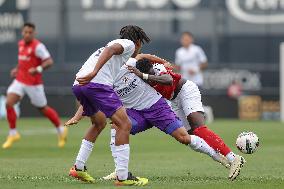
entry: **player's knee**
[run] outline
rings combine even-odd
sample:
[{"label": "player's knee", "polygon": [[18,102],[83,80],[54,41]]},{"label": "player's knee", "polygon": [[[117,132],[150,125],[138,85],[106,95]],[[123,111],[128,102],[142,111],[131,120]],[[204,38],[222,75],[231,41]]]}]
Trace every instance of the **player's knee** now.
[{"label": "player's knee", "polygon": [[5,106],[6,104],[6,108],[12,108],[16,103],[13,101],[9,99],[7,99]]},{"label": "player's knee", "polygon": [[202,126],[204,126],[205,122],[205,120],[204,113],[202,112],[195,112],[191,113],[188,117],[187,115],[187,119],[191,127],[192,132],[193,131],[198,128]]},{"label": "player's knee", "polygon": [[6,108],[11,108],[15,105],[14,104],[10,102],[6,102]]},{"label": "player's knee", "polygon": [[190,143],[190,136],[188,135],[181,135],[183,134],[176,136],[176,140],[180,142],[181,143],[186,145]]},{"label": "player's knee", "polygon": [[37,107],[38,110],[44,114],[47,110],[48,108],[48,106],[44,106],[42,107]]},{"label": "player's knee", "polygon": [[118,122],[120,123],[116,123],[116,125],[118,129],[126,132],[130,132],[132,125],[131,127],[131,123],[129,119],[127,119],[127,120],[123,122],[123,121]]},{"label": "player's knee", "polygon": [[105,121],[95,121],[97,122],[93,122],[93,126],[95,127],[100,131],[102,131],[106,126],[107,122]]}]

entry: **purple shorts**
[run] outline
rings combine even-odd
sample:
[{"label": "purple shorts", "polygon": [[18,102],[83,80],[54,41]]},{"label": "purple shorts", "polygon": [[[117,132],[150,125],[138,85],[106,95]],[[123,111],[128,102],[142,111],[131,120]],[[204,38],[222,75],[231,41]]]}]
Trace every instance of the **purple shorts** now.
[{"label": "purple shorts", "polygon": [[165,99],[162,98],[158,101],[148,109],[141,110],[127,109],[127,113],[132,123],[132,125],[131,134],[134,135],[140,132],[142,132],[154,126],[156,127],[167,134],[171,134],[177,129],[181,127],[183,127],[182,123],[180,120],[172,110],[165,100]]},{"label": "purple shorts", "polygon": [[83,107],[84,112],[83,115],[86,116],[91,116],[98,112],[98,111],[102,111],[106,116],[106,117],[110,118],[119,108],[123,106],[122,103],[117,95],[111,86],[95,83],[89,83],[85,85],[76,85],[72,87],[73,92],[75,95],[77,99]]}]

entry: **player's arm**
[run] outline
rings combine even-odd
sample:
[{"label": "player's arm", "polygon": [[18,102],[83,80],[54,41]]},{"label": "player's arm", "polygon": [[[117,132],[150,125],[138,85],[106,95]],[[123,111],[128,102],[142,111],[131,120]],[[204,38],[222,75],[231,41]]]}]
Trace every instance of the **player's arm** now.
[{"label": "player's arm", "polygon": [[119,55],[123,53],[124,49],[122,45],[117,43],[114,44],[105,48],[100,55],[96,65],[93,71],[87,75],[83,77],[79,78],[77,78],[77,81],[82,85],[86,84],[90,81],[96,76],[98,72],[103,66],[111,57],[115,55]]},{"label": "player's arm", "polygon": [[201,70],[205,70],[208,66],[208,62],[207,57],[205,53],[202,48],[198,48],[198,51],[197,56],[200,63],[199,64],[199,69]]},{"label": "player's arm", "polygon": [[50,54],[44,44],[40,43],[41,44],[38,44],[35,50],[35,55],[42,60],[42,61],[41,65],[37,66],[38,67],[33,67],[29,69],[29,73],[33,75],[37,74],[38,73],[42,73],[44,69],[45,70],[52,66],[54,62]]},{"label": "player's arm", "polygon": [[83,113],[83,107],[84,106],[80,105],[77,111],[73,117],[64,124],[66,126],[76,125],[84,116],[82,115]]},{"label": "player's arm", "polygon": [[11,70],[10,75],[12,78],[16,77],[16,75],[18,71],[18,64],[16,67]]},{"label": "player's arm", "polygon": [[140,72],[137,68],[130,66],[128,66],[128,69],[130,72],[135,74],[142,79],[150,82],[154,82],[158,83],[162,85],[173,85],[173,80],[172,76],[171,76],[168,74],[155,75],[147,74]]},{"label": "player's arm", "polygon": [[149,60],[154,63],[159,63],[165,65],[167,67],[172,67],[171,63],[166,60],[159,57],[155,55],[147,54],[139,54],[134,58],[138,60],[139,60],[144,58]]},{"label": "player's arm", "polygon": [[202,62],[199,67],[200,67],[200,70],[204,70],[208,68],[208,62],[206,61],[204,62]]}]

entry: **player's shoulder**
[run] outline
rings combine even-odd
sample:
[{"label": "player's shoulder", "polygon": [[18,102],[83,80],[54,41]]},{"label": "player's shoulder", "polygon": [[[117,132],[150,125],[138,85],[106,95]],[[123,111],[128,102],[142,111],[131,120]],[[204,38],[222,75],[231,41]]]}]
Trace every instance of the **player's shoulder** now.
[{"label": "player's shoulder", "polygon": [[127,62],[126,63],[127,67],[128,66],[136,67],[136,62],[138,61],[134,58],[129,58]]},{"label": "player's shoulder", "polygon": [[23,39],[22,39],[18,41],[18,45],[24,45],[24,43],[25,43]]},{"label": "player's shoulder", "polygon": [[115,39],[111,41],[108,43],[108,47],[109,46],[116,43],[123,45],[121,46],[128,45],[133,45],[134,47],[134,42],[128,39]]},{"label": "player's shoulder", "polygon": [[192,44],[191,47],[193,49],[197,51],[203,51],[202,47],[196,44]]},{"label": "player's shoulder", "polygon": [[177,55],[179,53],[182,53],[184,51],[184,47],[179,47],[176,51]]}]

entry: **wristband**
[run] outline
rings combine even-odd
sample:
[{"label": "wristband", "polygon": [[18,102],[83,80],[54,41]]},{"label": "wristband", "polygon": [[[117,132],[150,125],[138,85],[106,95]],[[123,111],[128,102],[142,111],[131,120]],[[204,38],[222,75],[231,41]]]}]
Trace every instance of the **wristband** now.
[{"label": "wristband", "polygon": [[42,73],[43,69],[43,67],[42,66],[38,66],[37,65],[36,70],[38,73]]},{"label": "wristband", "polygon": [[144,74],[143,72],[142,76],[144,80],[148,80],[149,76],[149,74]]}]

